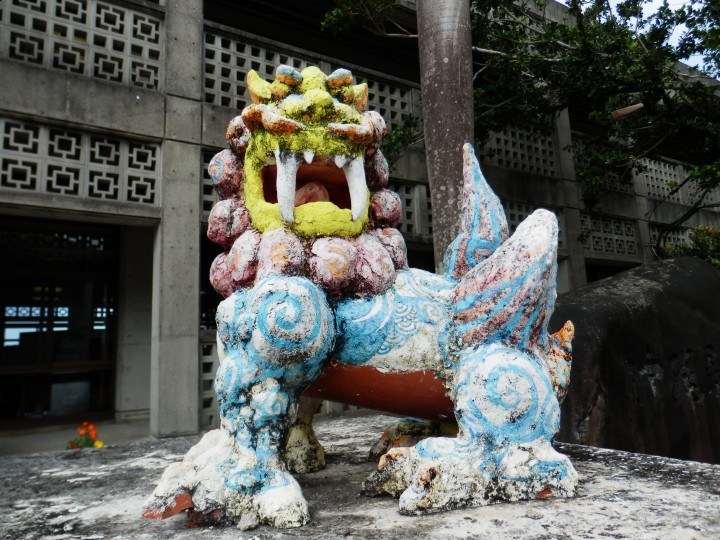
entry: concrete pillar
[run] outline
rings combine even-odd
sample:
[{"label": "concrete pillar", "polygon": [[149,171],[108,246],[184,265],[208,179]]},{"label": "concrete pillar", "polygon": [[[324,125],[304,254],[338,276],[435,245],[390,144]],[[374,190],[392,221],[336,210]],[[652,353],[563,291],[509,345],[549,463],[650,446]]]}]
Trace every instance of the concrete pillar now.
[{"label": "concrete pillar", "polygon": [[641,255],[643,260],[643,264],[648,264],[658,259],[654,252],[650,232],[650,225],[648,221],[648,213],[652,208],[653,202],[648,200],[646,197],[636,194],[634,198],[637,212],[638,224],[639,242],[641,250]]},{"label": "concrete pillar", "polygon": [[560,294],[567,292],[572,289],[572,283],[570,273],[570,264],[569,259],[566,258],[558,260],[557,281],[557,293]]},{"label": "concrete pillar", "polygon": [[566,207],[564,211],[565,222],[569,256],[568,261],[567,273],[570,290],[575,289],[587,284],[587,278],[585,266],[584,246],[579,238],[581,234],[580,219],[580,213],[579,209]]},{"label": "concrete pillar", "polygon": [[203,61],[203,0],[173,0],[166,3],[165,26],[166,32],[165,94],[198,100],[202,99]]},{"label": "concrete pillar", "polygon": [[166,140],[163,149],[163,216],[155,235],[153,266],[152,343],[151,352],[151,433],[156,436],[166,436],[197,432],[199,425],[199,292],[200,238],[199,228],[200,214],[199,169],[201,154],[199,146]]},{"label": "concrete pillar", "polygon": [[120,235],[120,262],[119,283],[115,415],[116,421],[134,420],[148,417],[150,404],[150,354],[152,278],[153,234],[152,228],[124,227]]},{"label": "concrete pillar", "polygon": [[167,3],[165,23],[166,43],[165,85],[166,101],[165,138],[163,146],[162,218],[154,237],[150,412],[150,432],[157,437],[197,432],[199,427],[199,294],[201,187],[200,169],[203,157],[199,143],[202,121],[201,117],[203,46],[203,0],[174,0]]},{"label": "concrete pillar", "polygon": [[556,124],[558,147],[558,163],[560,175],[564,180],[563,184],[565,205],[564,213],[567,247],[569,257],[563,268],[564,287],[574,289],[586,284],[587,280],[585,266],[584,247],[579,238],[581,232],[580,223],[580,212],[581,204],[580,195],[577,185],[572,146],[572,136],[568,110],[562,110],[557,117]]}]

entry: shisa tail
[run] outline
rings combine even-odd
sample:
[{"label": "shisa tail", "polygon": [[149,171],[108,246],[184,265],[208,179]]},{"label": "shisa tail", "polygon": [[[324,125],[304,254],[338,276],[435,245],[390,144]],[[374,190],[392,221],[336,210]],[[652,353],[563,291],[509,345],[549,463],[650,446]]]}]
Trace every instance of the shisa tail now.
[{"label": "shisa tail", "polygon": [[553,388],[560,402],[563,400],[569,388],[572,357],[572,342],[575,332],[574,324],[568,320],[558,332],[552,334],[547,352],[543,359],[547,368]]},{"label": "shisa tail", "polygon": [[498,342],[508,346],[534,351],[547,349],[548,343],[547,327],[556,296],[557,250],[558,223],[553,212],[541,209],[536,211],[520,224],[513,235],[487,258],[464,275],[455,288],[453,307],[454,331],[455,343],[462,348],[480,343]]},{"label": "shisa tail", "polygon": [[489,257],[508,238],[508,227],[506,217],[501,203],[488,184],[483,175],[471,144],[467,143],[463,147],[463,202],[460,232],[448,248],[443,258],[443,265],[445,276],[458,281],[473,268]]}]

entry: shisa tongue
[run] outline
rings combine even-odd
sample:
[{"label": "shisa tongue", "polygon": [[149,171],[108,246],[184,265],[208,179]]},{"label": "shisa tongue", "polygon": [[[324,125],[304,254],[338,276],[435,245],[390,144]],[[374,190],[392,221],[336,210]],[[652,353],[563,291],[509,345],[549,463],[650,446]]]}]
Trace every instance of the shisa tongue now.
[{"label": "shisa tongue", "polygon": [[313,181],[296,190],[294,204],[296,207],[311,202],[326,201],[330,201],[329,193],[325,187],[321,182]]},{"label": "shisa tongue", "polygon": [[[294,223],[294,208],[306,202],[323,201],[328,201],[329,197],[326,188],[318,182],[310,182],[297,191],[297,172],[303,160],[309,163],[313,160],[314,154],[308,151],[302,153],[276,149],[275,153],[276,167],[276,186],[278,203],[282,220],[286,223]],[[350,195],[351,209],[353,221],[356,221],[362,217],[366,205],[367,189],[363,161],[362,157],[334,156],[334,164],[343,170],[347,181]],[[304,199],[308,199],[303,202],[297,202]],[[322,189],[318,189],[318,184]]]}]

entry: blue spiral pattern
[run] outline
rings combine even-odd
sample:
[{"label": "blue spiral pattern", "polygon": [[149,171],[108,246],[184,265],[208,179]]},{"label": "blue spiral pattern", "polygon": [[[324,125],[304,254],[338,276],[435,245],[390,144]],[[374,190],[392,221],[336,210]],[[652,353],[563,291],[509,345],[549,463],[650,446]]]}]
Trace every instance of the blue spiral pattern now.
[{"label": "blue spiral pattern", "polygon": [[546,372],[537,358],[528,353],[495,344],[480,347],[462,354],[455,379],[455,388],[460,425],[474,438],[492,439],[494,445],[503,445],[507,443],[525,443],[541,438],[550,440],[559,427],[559,405]]},{"label": "blue spiral pattern", "polygon": [[290,401],[288,394],[283,389],[277,381],[271,380],[269,385],[258,392],[253,392],[250,404],[255,413],[255,418],[254,423],[258,429],[262,427],[266,424],[282,417],[287,413]]},{"label": "blue spiral pattern", "polygon": [[328,355],[334,343],[335,328],[333,315],[321,290],[308,279],[300,277],[270,276],[259,282],[251,291],[247,300],[248,308],[257,315],[250,339],[250,344],[256,353],[271,363],[282,366],[289,366],[300,361],[305,365],[324,360]]}]

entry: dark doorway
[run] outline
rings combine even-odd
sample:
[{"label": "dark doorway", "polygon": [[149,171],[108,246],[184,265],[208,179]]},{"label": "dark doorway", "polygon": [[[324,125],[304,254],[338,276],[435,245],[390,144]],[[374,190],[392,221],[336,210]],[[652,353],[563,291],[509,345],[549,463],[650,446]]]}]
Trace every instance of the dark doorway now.
[{"label": "dark doorway", "polygon": [[113,417],[114,389],[118,256],[118,231],[114,227],[0,217],[0,427],[8,428]]},{"label": "dark doorway", "polygon": [[417,244],[409,243],[407,249],[408,267],[424,270],[433,273],[435,272],[435,264],[432,243],[424,244]]}]

